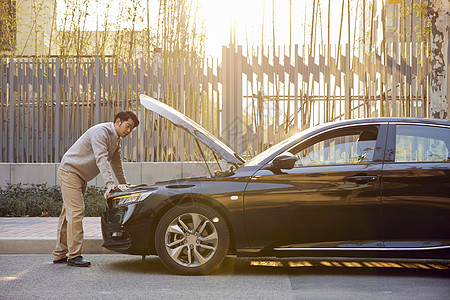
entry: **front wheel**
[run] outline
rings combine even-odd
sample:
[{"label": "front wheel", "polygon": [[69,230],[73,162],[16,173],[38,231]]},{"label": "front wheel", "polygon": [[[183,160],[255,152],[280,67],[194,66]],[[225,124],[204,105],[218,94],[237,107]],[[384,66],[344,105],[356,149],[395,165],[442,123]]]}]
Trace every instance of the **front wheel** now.
[{"label": "front wheel", "polygon": [[219,213],[210,207],[200,204],[192,204],[188,206],[177,206],[169,210],[161,219],[156,229],[155,242],[157,253],[164,264],[168,269],[177,274],[196,275],[209,273],[218,267],[222,262],[227,253],[229,245],[229,232],[225,221]]}]

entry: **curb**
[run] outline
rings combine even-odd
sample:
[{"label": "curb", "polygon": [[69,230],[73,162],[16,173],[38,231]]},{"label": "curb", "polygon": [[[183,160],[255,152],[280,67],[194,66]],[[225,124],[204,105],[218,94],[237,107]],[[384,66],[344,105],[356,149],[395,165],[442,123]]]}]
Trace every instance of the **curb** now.
[{"label": "curb", "polygon": [[[55,247],[56,243],[56,239],[44,238],[0,238],[0,254],[51,254]],[[82,253],[89,254],[115,254],[115,252],[106,249],[102,247],[103,239],[99,238],[91,238],[87,237],[89,238],[84,238],[83,242]]]}]

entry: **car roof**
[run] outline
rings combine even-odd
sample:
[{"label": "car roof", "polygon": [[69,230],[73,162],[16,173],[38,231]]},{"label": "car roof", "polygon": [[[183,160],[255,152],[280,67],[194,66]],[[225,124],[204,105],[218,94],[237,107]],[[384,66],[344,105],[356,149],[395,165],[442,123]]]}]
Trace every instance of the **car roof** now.
[{"label": "car roof", "polygon": [[328,122],[321,125],[315,126],[312,128],[323,128],[340,126],[350,124],[354,124],[377,123],[408,123],[429,124],[450,126],[450,120],[437,119],[425,118],[413,118],[407,117],[409,118],[391,117],[381,117],[377,118],[365,118],[345,120],[341,120],[332,122]]}]

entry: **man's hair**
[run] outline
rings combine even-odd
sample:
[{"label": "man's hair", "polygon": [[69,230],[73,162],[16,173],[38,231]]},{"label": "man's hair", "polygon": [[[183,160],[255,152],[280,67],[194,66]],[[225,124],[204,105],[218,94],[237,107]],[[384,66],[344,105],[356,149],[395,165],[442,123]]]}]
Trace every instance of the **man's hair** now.
[{"label": "man's hair", "polygon": [[136,115],[131,111],[122,111],[118,113],[117,113],[114,119],[114,124],[118,118],[119,120],[120,118],[121,122],[122,122],[126,121],[131,118],[134,122],[135,126],[133,127],[137,127],[139,125],[139,121]]}]

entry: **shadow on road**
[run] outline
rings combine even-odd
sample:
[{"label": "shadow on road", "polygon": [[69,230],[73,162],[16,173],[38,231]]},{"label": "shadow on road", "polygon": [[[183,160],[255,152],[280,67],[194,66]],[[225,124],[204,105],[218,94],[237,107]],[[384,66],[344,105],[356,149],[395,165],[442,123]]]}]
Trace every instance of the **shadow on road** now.
[{"label": "shadow on road", "polygon": [[117,272],[131,273],[140,274],[146,274],[150,273],[157,274],[169,274],[169,271],[165,267],[161,261],[158,256],[150,256],[143,260],[137,256],[130,256],[125,259],[120,261],[115,261],[109,264],[108,267],[110,269]]}]

